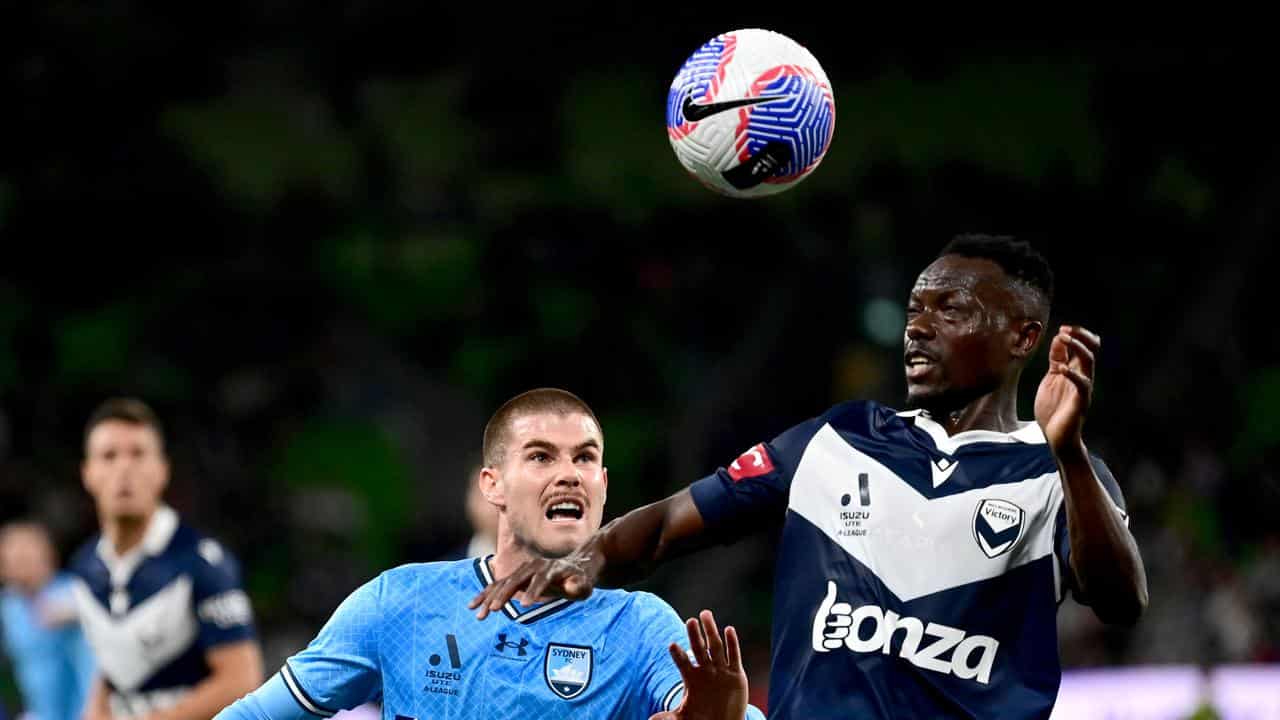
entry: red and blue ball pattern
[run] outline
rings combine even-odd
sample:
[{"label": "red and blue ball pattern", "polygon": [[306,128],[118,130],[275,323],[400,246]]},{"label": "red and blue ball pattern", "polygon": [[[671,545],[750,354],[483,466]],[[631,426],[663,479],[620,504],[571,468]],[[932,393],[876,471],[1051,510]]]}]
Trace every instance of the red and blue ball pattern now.
[{"label": "red and blue ball pattern", "polygon": [[786,142],[791,148],[791,160],[766,179],[765,183],[788,183],[808,173],[822,158],[830,144],[834,130],[835,108],[830,88],[808,68],[792,65],[782,65],[763,72],[752,84],[746,97],[781,96],[785,98],[738,109],[739,120],[736,141],[739,160],[745,162],[766,144],[775,141]]},{"label": "red and blue ball pattern", "polygon": [[685,98],[691,95],[695,101],[709,102],[715,99],[725,81],[727,68],[733,58],[736,47],[736,37],[731,33],[726,33],[710,40],[692,54],[679,71],[668,94],[666,118],[669,137],[677,140],[687,136],[698,124],[684,121],[682,106]]}]

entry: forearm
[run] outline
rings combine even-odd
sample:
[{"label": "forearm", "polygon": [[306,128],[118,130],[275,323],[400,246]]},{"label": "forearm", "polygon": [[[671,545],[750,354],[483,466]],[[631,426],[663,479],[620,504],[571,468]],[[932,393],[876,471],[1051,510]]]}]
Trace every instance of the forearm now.
[{"label": "forearm", "polygon": [[208,720],[240,698],[254,690],[261,682],[261,663],[246,662],[238,665],[230,665],[214,669],[209,676],[196,685],[174,705],[152,715],[151,720]]},{"label": "forearm", "polygon": [[1108,623],[1129,625],[1136,621],[1147,605],[1148,593],[1144,567],[1135,541],[1121,515],[1097,478],[1084,445],[1080,443],[1066,450],[1055,453],[1061,476],[1066,502],[1066,513],[1071,546],[1070,565],[1080,591],[1101,620]]},{"label": "forearm", "polygon": [[85,704],[83,716],[89,720],[97,720],[110,717],[109,692],[104,678],[99,674],[92,682]]},{"label": "forearm", "polygon": [[613,521],[599,530],[589,543],[587,561],[598,569],[601,584],[609,586],[625,585],[647,576],[655,566],[693,551],[704,544],[703,520],[687,488],[661,501],[636,509]]}]

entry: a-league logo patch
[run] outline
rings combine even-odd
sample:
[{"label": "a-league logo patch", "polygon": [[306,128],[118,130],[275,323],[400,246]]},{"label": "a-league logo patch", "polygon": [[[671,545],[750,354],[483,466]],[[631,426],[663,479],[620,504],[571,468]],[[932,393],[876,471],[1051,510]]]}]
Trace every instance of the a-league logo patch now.
[{"label": "a-league logo patch", "polygon": [[757,444],[745,452],[727,467],[728,475],[736,482],[748,478],[764,475],[774,470],[774,466],[766,448],[763,444]]},{"label": "a-league logo patch", "polygon": [[580,695],[587,689],[591,680],[593,667],[593,652],[591,647],[551,643],[547,648],[544,663],[544,677],[549,688],[557,695],[565,699],[571,699]]},{"label": "a-league logo patch", "polygon": [[994,558],[1010,550],[1016,543],[1022,533],[1025,523],[1025,513],[1019,506],[1007,501],[996,499],[984,499],[978,503],[973,519],[974,537],[982,551],[990,558]]}]

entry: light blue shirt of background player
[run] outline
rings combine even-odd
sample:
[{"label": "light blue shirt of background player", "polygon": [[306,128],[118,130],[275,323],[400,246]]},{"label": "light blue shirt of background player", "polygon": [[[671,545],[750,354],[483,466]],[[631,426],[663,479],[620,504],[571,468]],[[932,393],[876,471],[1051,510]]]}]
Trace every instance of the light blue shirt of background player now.
[{"label": "light blue shirt of background player", "polygon": [[378,699],[385,720],[514,717],[536,720],[570,717],[734,720],[764,716],[746,704],[747,684],[734,631],[727,629],[723,640],[709,611],[684,625],[670,606],[650,593],[603,590],[582,601],[514,599],[486,621],[479,621],[467,604],[494,576],[536,556],[562,556],[600,526],[608,479],[602,464],[603,438],[594,415],[581,399],[561,390],[539,389],[515,397],[496,412],[485,431],[485,467],[477,480],[486,499],[500,510],[497,553],[454,562],[405,565],[383,573],[353,592],[339,607],[312,643],[294,656],[263,686],[218,715],[215,720],[289,720],[327,716]]},{"label": "light blue shirt of background player", "polygon": [[92,652],[76,620],[71,575],[57,572],[52,543],[43,527],[29,523],[14,523],[0,531],[0,574],[6,586],[0,594],[0,630],[5,651],[11,660],[26,712],[35,720],[79,720],[94,675],[95,667]]}]

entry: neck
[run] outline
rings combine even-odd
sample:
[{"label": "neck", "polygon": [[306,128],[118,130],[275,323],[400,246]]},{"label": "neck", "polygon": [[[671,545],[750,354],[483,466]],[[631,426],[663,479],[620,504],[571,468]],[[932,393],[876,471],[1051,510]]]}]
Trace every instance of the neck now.
[{"label": "neck", "polygon": [[117,556],[126,554],[140,545],[155,511],[144,516],[106,517],[102,519],[103,534],[110,543]]},{"label": "neck", "polygon": [[958,408],[929,411],[934,420],[941,424],[949,435],[972,430],[985,430],[1004,433],[1014,432],[1020,425],[1017,414],[1017,387],[1016,379],[1012,382],[1003,384],[993,392],[982,395]]},{"label": "neck", "polygon": [[[494,578],[502,578],[512,574],[520,565],[529,560],[534,559],[535,555],[527,544],[520,542],[510,528],[504,523],[499,526],[494,556],[491,561],[491,571]],[[529,597],[522,591],[515,596],[521,604],[527,605],[532,603],[535,599]]]}]

